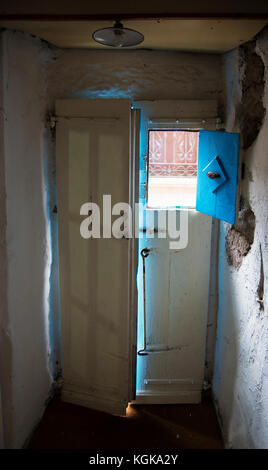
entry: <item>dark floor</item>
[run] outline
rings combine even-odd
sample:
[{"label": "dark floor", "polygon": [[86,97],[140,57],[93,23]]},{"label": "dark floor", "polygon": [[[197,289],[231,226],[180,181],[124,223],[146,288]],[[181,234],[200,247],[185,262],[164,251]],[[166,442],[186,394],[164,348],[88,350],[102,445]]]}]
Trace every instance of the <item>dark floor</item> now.
[{"label": "dark floor", "polygon": [[128,406],[126,417],[116,416],[63,402],[57,397],[50,402],[41,421],[30,442],[28,448],[33,449],[172,449],[216,449],[223,448],[220,431],[212,402],[208,399],[203,400],[201,405],[144,405]]}]

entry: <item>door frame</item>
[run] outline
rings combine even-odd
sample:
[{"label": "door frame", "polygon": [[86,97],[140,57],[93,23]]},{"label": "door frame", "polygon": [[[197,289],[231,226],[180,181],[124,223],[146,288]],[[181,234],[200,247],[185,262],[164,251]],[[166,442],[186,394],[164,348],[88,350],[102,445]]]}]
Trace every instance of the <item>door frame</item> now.
[{"label": "door frame", "polygon": [[129,355],[130,359],[129,376],[129,393],[130,401],[136,400],[136,373],[137,351],[137,315],[138,317],[137,306],[138,293],[137,286],[137,274],[139,254],[138,249],[139,241],[136,235],[138,233],[138,211],[136,211],[136,205],[139,201],[139,158],[140,150],[139,146],[140,130],[140,110],[131,109],[131,115],[130,146],[129,156],[130,160],[129,165],[130,170],[129,185],[129,203],[132,208],[132,237],[129,241],[129,270],[130,274],[129,281],[129,336],[129,344],[130,348]]}]

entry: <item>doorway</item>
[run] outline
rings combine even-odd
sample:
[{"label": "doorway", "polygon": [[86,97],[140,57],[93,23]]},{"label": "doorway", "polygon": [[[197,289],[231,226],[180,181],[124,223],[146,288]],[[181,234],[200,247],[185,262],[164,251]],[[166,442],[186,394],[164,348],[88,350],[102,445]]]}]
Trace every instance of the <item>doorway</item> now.
[{"label": "doorway", "polygon": [[[62,340],[63,372],[64,383],[63,398],[67,401],[114,413],[124,414],[128,403],[200,403],[203,385],[207,323],[211,237],[211,215],[232,222],[235,216],[235,199],[237,179],[239,135],[214,131],[217,126],[217,104],[213,101],[172,101],[138,102],[132,108],[130,100],[58,100],[57,105],[57,173]],[[169,152],[162,160],[161,138]],[[193,206],[196,193],[198,208]],[[105,206],[108,198],[110,207]],[[174,204],[178,197],[179,205]]]},{"label": "doorway", "polygon": [[[210,102],[204,110],[204,102],[198,110],[198,103],[164,102],[140,102],[136,105],[141,108],[140,184],[139,199],[140,204],[139,227],[139,264],[137,280],[138,286],[137,385],[136,403],[200,403],[203,386],[209,287],[211,240],[211,217],[196,211],[195,206],[196,197],[199,130],[205,127],[216,128],[215,110],[209,109]],[[170,247],[171,238],[169,220],[174,219],[178,238],[185,238],[184,242],[174,249]],[[205,124],[204,116],[207,112]]]}]

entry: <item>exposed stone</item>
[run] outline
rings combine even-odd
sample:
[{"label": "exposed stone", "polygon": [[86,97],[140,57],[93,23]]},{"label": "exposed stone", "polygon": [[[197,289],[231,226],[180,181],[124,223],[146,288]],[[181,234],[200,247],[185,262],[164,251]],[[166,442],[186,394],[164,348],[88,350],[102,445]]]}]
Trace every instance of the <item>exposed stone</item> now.
[{"label": "exposed stone", "polygon": [[226,251],[227,255],[228,263],[233,266],[237,269],[239,269],[242,263],[243,259],[248,253],[254,240],[255,220],[255,216],[250,208],[243,208],[239,213],[237,222],[236,226],[231,227],[227,233],[226,238]]},{"label": "exposed stone", "polygon": [[265,67],[262,59],[256,52],[256,41],[251,41],[240,47],[240,69],[242,73],[241,84],[242,97],[241,102],[238,106],[236,114],[236,121],[241,130],[242,138],[242,144],[244,149],[249,148],[256,138],[258,134],[265,115],[265,108],[263,104],[264,84],[265,86],[264,75]]}]

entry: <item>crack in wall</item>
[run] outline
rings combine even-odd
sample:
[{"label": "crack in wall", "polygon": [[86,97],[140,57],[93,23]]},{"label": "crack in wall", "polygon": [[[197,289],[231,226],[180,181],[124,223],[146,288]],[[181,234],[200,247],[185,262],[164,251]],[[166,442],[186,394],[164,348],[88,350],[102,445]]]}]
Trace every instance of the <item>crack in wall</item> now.
[{"label": "crack in wall", "polygon": [[264,310],[264,305],[263,301],[264,297],[264,267],[262,250],[261,243],[260,245],[260,273],[259,282],[257,290],[257,303],[258,301],[260,311]]}]

